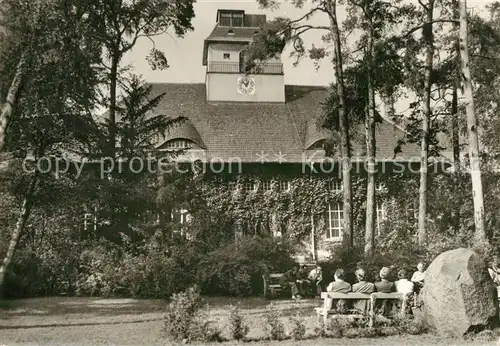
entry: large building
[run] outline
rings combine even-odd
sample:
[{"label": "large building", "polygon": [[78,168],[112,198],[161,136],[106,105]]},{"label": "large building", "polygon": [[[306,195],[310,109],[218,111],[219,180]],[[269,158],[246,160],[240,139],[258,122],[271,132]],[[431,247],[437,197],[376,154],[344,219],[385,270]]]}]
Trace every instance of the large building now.
[{"label": "large building", "polygon": [[[174,117],[182,116],[189,119],[171,130],[159,145],[158,149],[186,149],[185,153],[177,159],[192,161],[198,160],[218,167],[225,164],[229,167],[239,166],[239,173],[287,172],[304,173],[304,167],[310,167],[311,162],[319,163],[325,160],[325,142],[334,137],[331,132],[318,128],[317,120],[323,113],[322,103],[328,95],[328,87],[293,85],[285,85],[283,64],[279,58],[267,62],[249,74],[245,74],[245,46],[252,42],[253,36],[266,21],[266,15],[247,14],[241,10],[218,10],[214,29],[203,43],[203,60],[199,62],[206,67],[205,84],[177,84],[165,83],[153,85],[152,95],[166,94],[156,109],[156,113]],[[377,124],[376,134],[377,142],[377,160],[387,162],[405,162],[418,160],[419,148],[415,145],[398,146],[399,141],[406,133],[390,122],[385,120]],[[325,206],[327,218],[324,233],[325,238],[334,241],[342,241],[342,204]],[[362,162],[365,155],[364,127],[361,123],[358,131],[353,131],[353,159]],[[259,186],[245,186],[245,192],[272,189],[267,184]],[[276,188],[286,191],[288,182],[282,180]],[[333,190],[341,189],[340,180],[332,185]],[[383,207],[379,206],[377,212],[379,219],[383,214]],[[338,174],[338,169],[331,173]]]}]

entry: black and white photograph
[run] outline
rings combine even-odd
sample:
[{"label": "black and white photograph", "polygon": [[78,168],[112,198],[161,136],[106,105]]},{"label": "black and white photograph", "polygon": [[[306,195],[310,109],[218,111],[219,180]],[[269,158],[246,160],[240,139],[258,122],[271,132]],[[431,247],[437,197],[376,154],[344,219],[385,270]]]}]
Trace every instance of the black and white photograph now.
[{"label": "black and white photograph", "polygon": [[258,345],[285,346],[500,345],[500,0],[0,0],[0,345]]}]

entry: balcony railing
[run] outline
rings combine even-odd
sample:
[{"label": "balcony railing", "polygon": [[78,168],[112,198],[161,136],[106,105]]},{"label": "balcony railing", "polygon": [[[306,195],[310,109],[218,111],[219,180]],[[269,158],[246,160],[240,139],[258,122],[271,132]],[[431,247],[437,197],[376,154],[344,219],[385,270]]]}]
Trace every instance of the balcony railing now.
[{"label": "balcony railing", "polygon": [[[238,63],[220,62],[210,62],[208,65],[208,73],[244,73],[244,67]],[[283,74],[283,63],[263,63],[258,66],[251,69],[250,74]]]}]

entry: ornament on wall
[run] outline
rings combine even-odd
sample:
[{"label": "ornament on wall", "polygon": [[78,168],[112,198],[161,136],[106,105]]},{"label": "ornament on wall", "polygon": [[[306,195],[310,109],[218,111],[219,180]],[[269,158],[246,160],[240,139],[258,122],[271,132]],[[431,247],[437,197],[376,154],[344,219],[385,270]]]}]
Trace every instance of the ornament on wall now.
[{"label": "ornament on wall", "polygon": [[242,77],[238,77],[238,93],[243,94],[254,94],[255,92],[255,79],[247,76],[240,76]]}]

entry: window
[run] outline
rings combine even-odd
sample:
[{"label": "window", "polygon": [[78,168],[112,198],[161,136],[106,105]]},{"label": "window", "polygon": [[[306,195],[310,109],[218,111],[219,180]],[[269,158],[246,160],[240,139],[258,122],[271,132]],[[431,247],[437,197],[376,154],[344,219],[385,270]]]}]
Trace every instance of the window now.
[{"label": "window", "polygon": [[329,204],[328,209],[326,213],[326,239],[330,241],[338,241],[342,239],[343,231],[343,206],[340,202],[336,204]]},{"label": "window", "polygon": [[245,192],[254,192],[256,189],[256,185],[255,183],[251,181],[248,181],[244,183],[243,187]]},{"label": "window", "polygon": [[186,209],[176,209],[172,214],[172,219],[173,221],[182,225],[186,224],[187,223],[191,220],[191,217]]},{"label": "window", "polygon": [[242,27],[243,25],[243,14],[232,13],[232,26],[238,27]]},{"label": "window", "polygon": [[265,191],[271,191],[272,189],[272,185],[271,181],[262,181],[261,184],[262,190]]},{"label": "window", "polygon": [[282,192],[286,192],[290,190],[290,183],[289,181],[281,180],[279,183],[279,190]]},{"label": "window", "polygon": [[324,150],[325,148],[325,140],[320,140],[316,142],[308,149],[313,150]]},{"label": "window", "polygon": [[192,146],[190,142],[186,140],[182,139],[174,139],[176,140],[171,140],[167,142],[167,148],[170,149],[184,149],[191,148]]},{"label": "window", "polygon": [[171,217],[173,222],[177,223],[181,227],[178,229],[174,229],[172,233],[173,236],[185,236],[189,239],[190,239],[190,235],[188,233],[186,229],[186,224],[190,222],[192,219],[192,217],[186,209],[177,209],[172,212]]},{"label": "window", "polygon": [[223,26],[231,26],[231,13],[221,13],[220,16],[220,25]]},{"label": "window", "polygon": [[243,27],[244,21],[244,15],[241,13],[220,13],[219,25],[221,26],[225,26],[230,27],[230,26],[239,27]]},{"label": "window", "polygon": [[95,231],[96,231],[97,225],[97,220],[95,214],[87,213],[85,213],[84,216],[84,230],[87,231],[91,229],[92,229]]},{"label": "window", "polygon": [[235,192],[237,190],[237,186],[236,182],[232,181],[231,181],[229,182],[228,183],[228,190],[232,192]]},{"label": "window", "polygon": [[223,59],[230,59],[230,53],[224,53],[223,55]]},{"label": "window", "polygon": [[342,185],[342,181],[338,180],[332,180],[334,181],[329,181],[329,190],[333,192],[338,192],[342,191],[343,187]]}]

